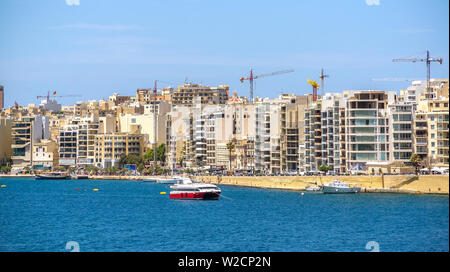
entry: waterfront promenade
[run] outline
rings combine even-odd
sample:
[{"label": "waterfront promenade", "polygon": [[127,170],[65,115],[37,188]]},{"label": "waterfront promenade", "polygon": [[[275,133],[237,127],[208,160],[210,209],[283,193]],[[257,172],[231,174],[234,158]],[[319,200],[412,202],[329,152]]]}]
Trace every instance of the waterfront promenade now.
[{"label": "waterfront promenade", "polygon": [[[331,176],[196,176],[192,178],[202,182],[227,185],[273,189],[292,190],[301,191],[310,186],[321,185],[331,181],[336,178],[350,184],[350,186],[358,186],[362,187],[362,192],[371,193],[409,193],[438,194],[449,195],[449,175],[386,175],[384,176],[341,176],[337,177]],[[99,176],[89,176],[89,179],[112,180],[133,180],[140,181],[145,177],[141,176],[119,176],[121,175]],[[1,174],[0,177],[35,177],[32,175],[7,175]]]},{"label": "waterfront promenade", "polygon": [[341,176],[337,177],[331,176],[264,176],[260,177],[234,176],[225,176],[221,177],[213,176],[197,177],[200,181],[218,184],[241,186],[276,189],[293,190],[305,190],[307,186],[321,185],[331,181],[336,178],[350,184],[350,186],[358,186],[362,187],[362,192],[373,193],[412,193],[435,194],[449,194],[449,175],[422,175],[418,176],[412,175],[387,175],[385,176]]}]

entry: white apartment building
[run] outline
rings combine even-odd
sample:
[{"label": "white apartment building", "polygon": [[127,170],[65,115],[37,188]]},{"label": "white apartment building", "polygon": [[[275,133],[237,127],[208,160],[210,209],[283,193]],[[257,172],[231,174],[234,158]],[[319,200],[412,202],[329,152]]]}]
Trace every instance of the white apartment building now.
[{"label": "white apartment building", "polygon": [[347,99],[346,112],[346,156],[347,170],[352,172],[367,171],[367,163],[372,163],[387,162],[391,160],[389,121],[388,104],[393,104],[395,97],[395,92],[377,91],[361,91],[355,93]]}]

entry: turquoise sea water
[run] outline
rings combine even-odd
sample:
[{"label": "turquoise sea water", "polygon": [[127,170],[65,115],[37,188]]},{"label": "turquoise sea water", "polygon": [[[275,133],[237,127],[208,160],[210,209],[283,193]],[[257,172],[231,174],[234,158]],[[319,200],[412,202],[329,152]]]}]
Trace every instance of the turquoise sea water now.
[{"label": "turquoise sea water", "polygon": [[373,241],[377,243],[380,251],[449,251],[449,197],[442,196],[382,194],[326,195],[306,192],[303,196],[298,192],[225,186],[221,186],[223,196],[217,201],[192,201],[170,200],[168,194],[160,195],[162,191],[169,192],[167,185],[132,181],[67,180],[51,181],[38,181],[28,178],[0,178],[0,183],[7,186],[0,189],[0,251],[68,251],[65,244],[70,241],[77,242],[81,251],[272,251],[354,251],[365,252],[367,243]]}]

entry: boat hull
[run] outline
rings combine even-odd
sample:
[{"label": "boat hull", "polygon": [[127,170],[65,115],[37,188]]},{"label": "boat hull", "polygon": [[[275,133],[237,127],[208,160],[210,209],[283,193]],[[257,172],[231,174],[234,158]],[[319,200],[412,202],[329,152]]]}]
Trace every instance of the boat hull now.
[{"label": "boat hull", "polygon": [[343,188],[340,188],[329,186],[323,186],[322,191],[325,194],[348,194],[359,193],[361,190],[361,188],[359,187]]},{"label": "boat hull", "polygon": [[85,179],[89,179],[89,176],[85,175],[79,175],[77,176],[73,176],[72,179],[79,179],[77,180]]},{"label": "boat hull", "polygon": [[34,178],[37,180],[64,180],[72,178],[69,176],[50,176],[42,175],[38,175]]},{"label": "boat hull", "polygon": [[176,192],[171,192],[169,196],[171,199],[188,200],[218,200],[220,195],[220,192],[194,192],[190,193]]},{"label": "boat hull", "polygon": [[161,184],[174,184],[178,183],[178,180],[174,179],[156,179],[156,183]]},{"label": "boat hull", "polygon": [[158,180],[155,178],[145,178],[144,177],[143,182],[155,182]]}]

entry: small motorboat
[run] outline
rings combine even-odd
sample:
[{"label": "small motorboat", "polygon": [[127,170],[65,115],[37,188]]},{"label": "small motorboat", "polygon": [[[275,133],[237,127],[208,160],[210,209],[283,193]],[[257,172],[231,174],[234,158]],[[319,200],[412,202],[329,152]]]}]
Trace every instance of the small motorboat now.
[{"label": "small motorboat", "polygon": [[75,175],[74,175],[70,178],[75,179],[87,179],[90,177],[87,175],[77,174]]},{"label": "small motorboat", "polygon": [[348,184],[338,180],[333,180],[333,181],[329,183],[322,186],[322,192],[326,194],[345,194],[358,193],[362,190],[361,189],[360,187],[350,187]]},{"label": "small motorboat", "polygon": [[305,188],[305,191],[310,192],[317,192],[322,190],[322,188],[318,186],[309,186]]},{"label": "small motorboat", "polygon": [[156,182],[157,180],[157,178],[143,178],[143,182]]},{"label": "small motorboat", "polygon": [[61,172],[48,172],[50,173],[46,173],[36,174],[35,180],[57,180],[70,179],[71,177],[69,174]]},{"label": "small motorboat", "polygon": [[175,184],[180,183],[180,182],[182,178],[178,176],[173,176],[175,177],[167,178],[156,178],[156,183],[163,184]]}]

